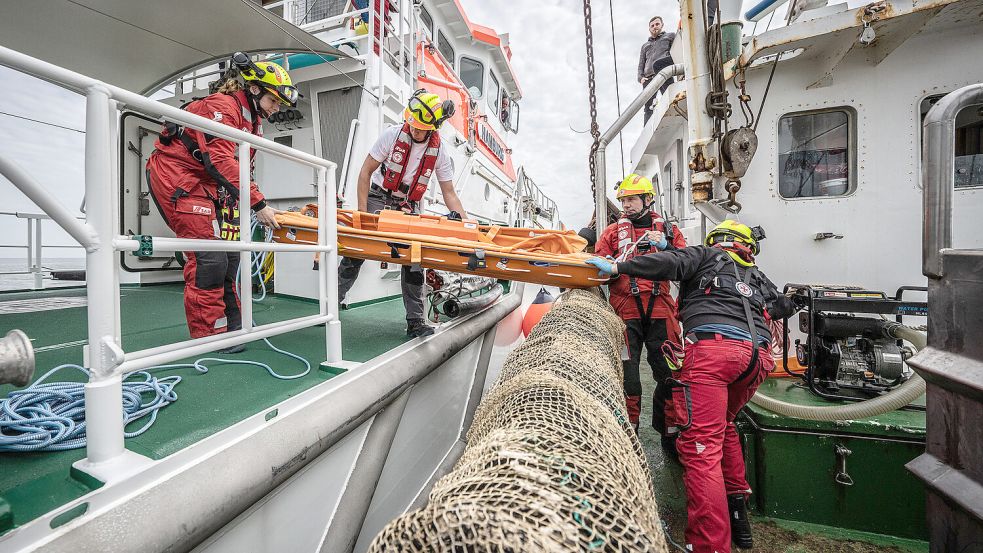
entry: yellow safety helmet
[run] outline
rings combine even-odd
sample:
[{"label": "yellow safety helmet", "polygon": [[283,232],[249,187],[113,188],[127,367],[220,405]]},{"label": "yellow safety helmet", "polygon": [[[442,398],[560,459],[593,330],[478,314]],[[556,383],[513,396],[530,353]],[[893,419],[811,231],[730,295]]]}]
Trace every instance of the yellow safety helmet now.
[{"label": "yellow safety helmet", "polygon": [[284,105],[295,108],[300,95],[296,87],[292,86],[292,81],[288,73],[279,64],[268,61],[253,62],[246,54],[238,52],[233,55],[232,62],[238,68],[241,75],[246,84],[257,84],[275,97]]},{"label": "yellow safety helmet", "polygon": [[404,118],[409,125],[418,129],[430,131],[437,130],[443,122],[451,117],[456,112],[452,100],[442,101],[437,94],[427,92],[425,89],[418,89],[410,98],[404,113]]},{"label": "yellow safety helmet", "polygon": [[635,195],[655,195],[654,188],[651,180],[645,177],[633,173],[626,176],[621,182],[618,187],[616,197],[619,200],[625,197]]},{"label": "yellow safety helmet", "polygon": [[710,231],[707,235],[704,244],[708,246],[724,242],[738,242],[746,245],[750,247],[753,255],[759,254],[759,241],[765,238],[764,230],[758,226],[752,228],[746,225],[733,220],[724,220]]}]

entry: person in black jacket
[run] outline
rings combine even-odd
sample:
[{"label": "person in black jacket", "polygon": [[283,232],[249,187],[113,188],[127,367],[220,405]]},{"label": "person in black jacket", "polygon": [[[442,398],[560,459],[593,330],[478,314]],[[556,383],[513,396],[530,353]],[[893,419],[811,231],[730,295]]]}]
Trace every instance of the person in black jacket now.
[{"label": "person in black jacket", "polygon": [[623,274],[653,280],[671,280],[680,282],[679,311],[685,335],[685,354],[677,389],[672,390],[677,421],[683,421],[677,449],[685,471],[684,481],[688,495],[686,541],[695,553],[710,552],[729,553],[731,540],[741,549],[753,546],[750,524],[747,519],[746,502],[751,491],[747,482],[740,443],[733,422],[739,410],[745,405],[774,366],[770,351],[771,334],[769,320],[791,315],[796,308],[754,264],[764,232],[727,219],[708,234],[704,245],[653,253],[620,263],[597,257],[587,260],[604,274]]}]

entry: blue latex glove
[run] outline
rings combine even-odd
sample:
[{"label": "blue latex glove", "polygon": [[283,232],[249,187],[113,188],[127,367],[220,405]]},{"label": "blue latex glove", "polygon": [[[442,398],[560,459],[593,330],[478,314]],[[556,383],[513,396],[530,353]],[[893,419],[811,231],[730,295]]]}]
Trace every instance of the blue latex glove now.
[{"label": "blue latex glove", "polygon": [[593,257],[585,261],[587,264],[595,266],[599,269],[599,276],[605,277],[610,276],[616,272],[616,269],[612,261],[599,257]]}]

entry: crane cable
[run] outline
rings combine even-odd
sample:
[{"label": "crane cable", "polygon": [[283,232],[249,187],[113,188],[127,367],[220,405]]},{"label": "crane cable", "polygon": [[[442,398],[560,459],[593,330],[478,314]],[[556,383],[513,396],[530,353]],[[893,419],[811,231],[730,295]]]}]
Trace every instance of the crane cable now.
[{"label": "crane cable", "polygon": [[[616,40],[616,36],[614,23],[613,0],[608,0],[609,6],[611,33],[611,38],[613,57],[613,63],[615,80],[616,101],[618,117],[620,118],[622,112],[620,98],[620,81],[618,75]],[[625,161],[624,156],[623,133],[618,134],[620,153],[622,180],[625,176]]]}]

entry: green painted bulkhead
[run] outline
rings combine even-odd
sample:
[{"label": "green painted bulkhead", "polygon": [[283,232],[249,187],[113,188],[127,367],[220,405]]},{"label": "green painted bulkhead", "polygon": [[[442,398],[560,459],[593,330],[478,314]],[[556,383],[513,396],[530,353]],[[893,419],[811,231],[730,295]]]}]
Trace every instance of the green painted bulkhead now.
[{"label": "green painted bulkhead", "polygon": [[[736,423],[743,447],[749,482],[754,491],[750,505],[757,515],[915,540],[927,540],[925,496],[922,484],[905,468],[905,464],[920,455],[925,449],[925,412],[916,408],[899,410],[863,420],[823,422],[794,419],[774,413],[750,403],[737,419]],[[797,378],[768,378],[760,389],[760,393],[796,404],[827,406],[832,404],[815,396],[801,385]],[[845,457],[846,477],[839,477],[838,450]]]}]

